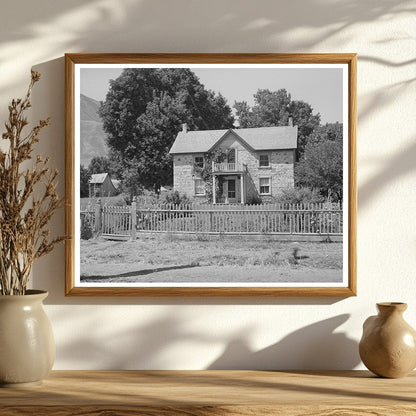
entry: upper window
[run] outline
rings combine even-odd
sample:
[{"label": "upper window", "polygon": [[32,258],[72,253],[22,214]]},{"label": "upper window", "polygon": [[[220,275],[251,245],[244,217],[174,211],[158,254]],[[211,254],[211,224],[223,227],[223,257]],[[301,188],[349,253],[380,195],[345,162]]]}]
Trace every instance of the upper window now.
[{"label": "upper window", "polygon": [[269,195],[271,194],[270,179],[270,178],[266,177],[268,178],[259,178],[259,181],[260,195]]},{"label": "upper window", "polygon": [[205,195],[205,184],[203,180],[201,179],[195,179],[195,195]]},{"label": "upper window", "polygon": [[227,155],[227,163],[235,163],[236,161],[236,149],[234,148],[232,148],[228,150]]},{"label": "upper window", "polygon": [[204,157],[202,156],[196,156],[194,159],[194,163],[196,167],[198,167],[203,168],[204,166]]},{"label": "upper window", "polygon": [[269,167],[270,165],[270,159],[269,154],[261,154],[259,158],[259,166],[262,167]]}]

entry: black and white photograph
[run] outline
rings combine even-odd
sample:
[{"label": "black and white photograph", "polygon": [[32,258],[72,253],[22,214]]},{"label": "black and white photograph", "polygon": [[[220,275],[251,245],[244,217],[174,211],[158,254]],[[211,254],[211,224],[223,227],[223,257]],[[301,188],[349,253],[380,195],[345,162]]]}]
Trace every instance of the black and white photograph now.
[{"label": "black and white photograph", "polygon": [[271,63],[265,64],[223,63],[156,63],[76,64],[74,74],[74,207],[75,287],[152,287],[157,288],[182,287],[345,288],[349,286],[349,188],[349,92],[348,63]]}]

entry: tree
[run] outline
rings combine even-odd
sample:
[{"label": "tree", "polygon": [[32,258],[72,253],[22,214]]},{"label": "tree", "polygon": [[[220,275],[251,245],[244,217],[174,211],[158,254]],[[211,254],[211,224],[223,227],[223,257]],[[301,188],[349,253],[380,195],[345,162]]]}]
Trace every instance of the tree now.
[{"label": "tree", "polygon": [[319,127],[315,132],[310,142],[306,145],[303,158],[296,167],[296,174],[295,174],[297,185],[310,187],[319,189],[321,195],[336,201],[342,201],[343,197],[343,154],[342,123],[334,123]]},{"label": "tree", "polygon": [[182,123],[187,123],[191,130],[210,129],[223,129],[232,127],[234,120],[230,108],[223,97],[205,89],[191,69],[177,68],[165,69],[129,68],[124,70],[116,80],[110,81],[110,88],[99,110],[107,136],[107,142],[110,148],[110,158],[118,177],[122,179],[123,183],[154,190],[158,192],[161,186],[172,184],[173,175],[171,158],[168,152],[173,143]]},{"label": "tree", "polygon": [[82,164],[80,167],[80,198],[89,197],[89,181],[91,178],[91,174],[88,168],[85,168]]},{"label": "tree", "polygon": [[293,118],[293,124],[298,126],[298,136],[297,151],[298,159],[302,158],[305,148],[305,147],[316,128],[318,128],[320,124],[320,114],[313,114],[313,110],[311,106],[307,103],[303,101],[293,101],[289,106],[289,111]]},{"label": "tree", "polygon": [[234,106],[239,122],[240,128],[254,127],[288,126],[290,116],[293,120],[293,124],[298,126],[298,146],[297,150],[299,159],[302,157],[306,143],[309,137],[320,122],[320,114],[313,114],[313,109],[307,102],[292,100],[291,96],[284,88],[277,91],[271,91],[267,89],[259,89],[254,96],[255,104],[251,109],[245,101],[239,102],[235,102]]},{"label": "tree", "polygon": [[253,127],[252,123],[254,122],[251,111],[250,107],[246,101],[242,101],[240,102],[235,102],[234,106],[238,120],[238,123],[240,128],[248,128]]},{"label": "tree", "polygon": [[107,173],[112,173],[111,165],[110,161],[107,157],[101,156],[97,156],[91,159],[88,169],[89,169],[90,174]]},{"label": "tree", "polygon": [[234,107],[239,120],[240,128],[255,127],[267,127],[287,125],[289,116],[289,105],[291,102],[291,97],[284,88],[273,92],[267,89],[259,89],[254,96],[255,104],[251,109],[246,102],[235,102]]},{"label": "tree", "polygon": [[343,140],[343,124],[338,122],[334,123],[328,123],[324,125],[316,127],[310,137],[310,142],[316,143],[326,141],[333,141],[342,144]]},{"label": "tree", "polygon": [[262,126],[266,127],[271,126],[279,126],[288,125],[289,113],[289,106],[291,102],[291,96],[284,88],[273,92],[267,89],[258,90],[258,91],[254,96],[256,105],[252,108],[252,112],[255,122],[258,126]]}]

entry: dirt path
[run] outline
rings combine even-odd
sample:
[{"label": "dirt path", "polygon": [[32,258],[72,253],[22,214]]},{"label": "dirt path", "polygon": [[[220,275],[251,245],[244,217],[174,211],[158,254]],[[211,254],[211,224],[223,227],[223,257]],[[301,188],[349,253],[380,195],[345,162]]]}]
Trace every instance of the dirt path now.
[{"label": "dirt path", "polygon": [[272,268],[227,266],[170,266],[149,268],[149,265],[129,264],[124,266],[116,265],[97,265],[88,267],[88,276],[84,275],[81,280],[83,282],[129,283],[158,282],[171,283],[182,282],[198,282],[202,283],[211,282],[217,283],[222,282],[244,283],[255,282],[342,282],[342,270],[317,270],[281,268],[280,269]]}]

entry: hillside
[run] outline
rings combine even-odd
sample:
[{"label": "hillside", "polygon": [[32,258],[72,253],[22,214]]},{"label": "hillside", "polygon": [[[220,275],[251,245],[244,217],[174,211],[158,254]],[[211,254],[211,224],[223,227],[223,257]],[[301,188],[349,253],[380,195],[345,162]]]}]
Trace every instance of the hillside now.
[{"label": "hillside", "polygon": [[108,148],[106,144],[105,135],[102,124],[103,124],[98,114],[99,102],[91,98],[81,94],[80,99],[80,161],[83,166],[87,167],[94,156],[107,156],[108,152]]}]

